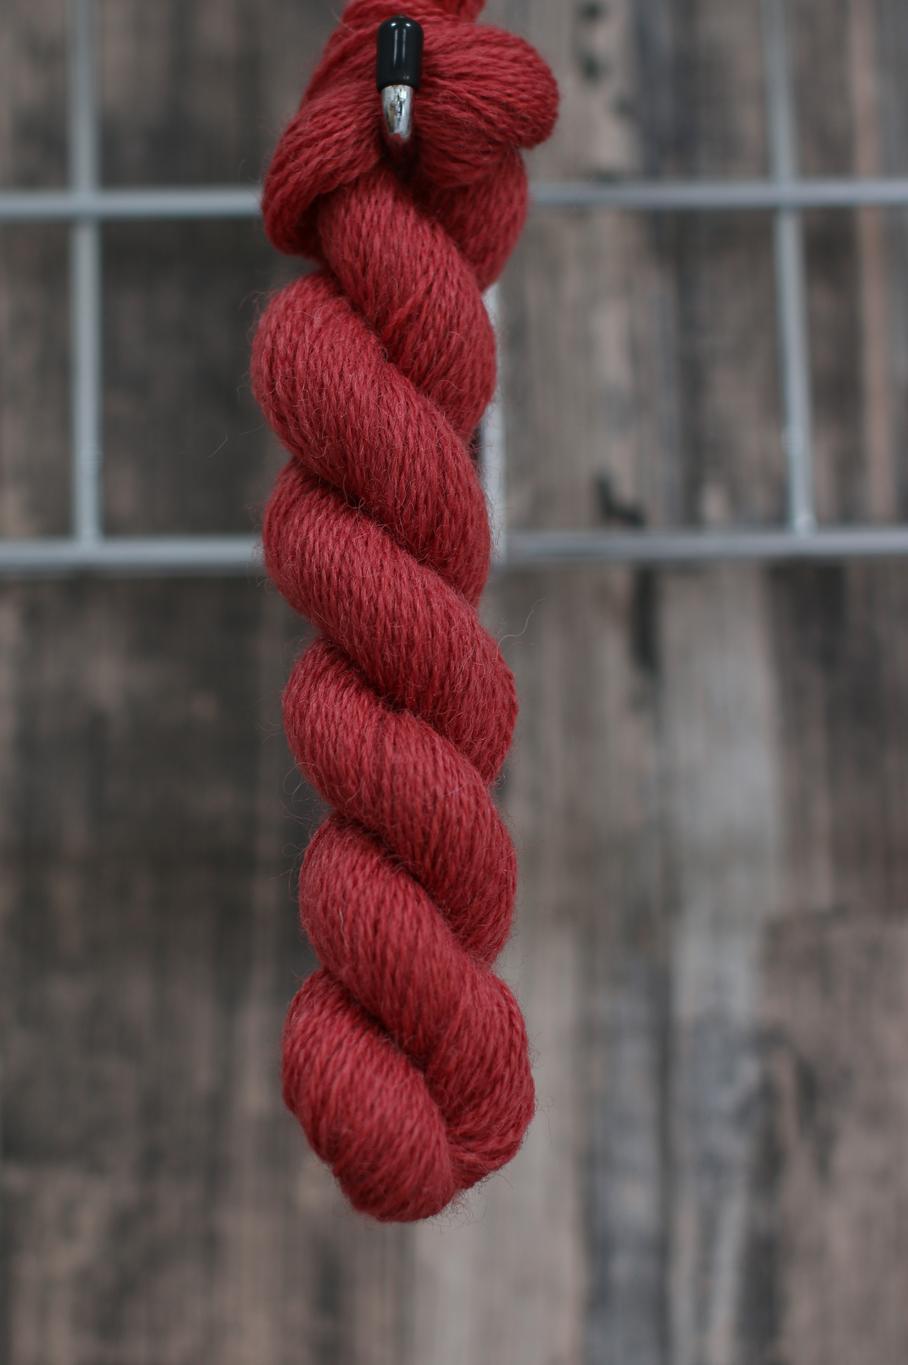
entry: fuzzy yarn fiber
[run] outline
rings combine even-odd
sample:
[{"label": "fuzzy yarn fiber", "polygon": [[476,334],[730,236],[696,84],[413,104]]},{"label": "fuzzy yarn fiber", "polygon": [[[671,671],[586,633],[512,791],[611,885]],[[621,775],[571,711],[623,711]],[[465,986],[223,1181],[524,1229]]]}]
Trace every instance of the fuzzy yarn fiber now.
[{"label": "fuzzy yarn fiber", "polygon": [[267,232],[276,248],[316,259],[320,268],[284,289],[268,305],[254,343],[252,374],[258,402],[291,454],[266,509],[263,532],[267,569],[288,602],[315,624],[321,635],[296,664],[283,698],[287,734],[301,769],[333,809],[307,850],[298,884],[302,922],[323,966],[302,985],[289,1011],[283,1042],[284,1099],[356,1208],[385,1221],[431,1216],[515,1155],[535,1107],[526,1033],[519,1005],[491,968],[509,933],[515,890],[514,848],[490,796],[510,743],[517,710],[512,676],[475,610],[491,563],[487,511],[473,456],[473,435],[495,387],[495,340],[481,293],[500,273],[524,222],[528,187],[519,151],[547,138],[556,117],[557,89],[547,66],[523,40],[475,22],[483,0],[409,0],[405,12],[425,28],[425,54],[412,151],[404,162],[385,150],[374,78],[377,28],[399,8],[386,0],[350,2],[269,168],[262,203]]}]

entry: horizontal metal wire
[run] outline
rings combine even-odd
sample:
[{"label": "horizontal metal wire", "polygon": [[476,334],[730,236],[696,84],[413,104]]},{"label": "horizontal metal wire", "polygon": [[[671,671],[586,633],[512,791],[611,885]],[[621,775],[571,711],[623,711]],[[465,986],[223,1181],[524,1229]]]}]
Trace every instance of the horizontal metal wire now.
[{"label": "horizontal metal wire", "polygon": [[647,566],[694,564],[699,562],[740,561],[762,562],[891,557],[908,555],[908,526],[883,526],[825,527],[802,533],[792,529],[778,528],[755,529],[730,527],[719,530],[624,532],[592,531],[509,531],[504,567],[522,568],[537,565],[567,565],[593,562]]},{"label": "horizontal metal wire", "polygon": [[212,187],[208,188],[100,189],[90,193],[66,190],[52,191],[18,191],[0,192],[0,222],[70,222],[82,219],[106,221],[130,220],[250,218],[260,214],[260,191],[254,187]]},{"label": "horizontal metal wire", "polygon": [[713,181],[650,181],[552,182],[540,183],[532,187],[533,203],[543,208],[605,208],[660,212],[763,210],[885,206],[908,206],[908,178],[820,179]]},{"label": "horizontal metal wire", "polygon": [[[540,209],[615,209],[650,212],[711,212],[753,210],[908,207],[908,178],[846,179],[802,179],[781,182],[766,180],[716,181],[637,181],[539,182],[532,186],[532,203]],[[174,187],[122,189],[0,191],[0,223],[74,222],[83,219],[103,221],[128,220],[251,218],[260,213],[260,190],[254,186],[213,186],[185,188]]]},{"label": "horizontal metal wire", "polygon": [[199,536],[120,537],[107,536],[91,541],[71,537],[57,538],[0,539],[0,574],[9,577],[51,576],[80,571],[91,573],[165,573],[211,575],[243,574],[262,571],[260,547],[256,540],[247,536]]},{"label": "horizontal metal wire", "polygon": [[[495,565],[498,570],[597,563],[648,566],[667,566],[726,561],[772,562],[908,556],[908,526],[824,527],[804,534],[784,529],[738,529],[731,527],[720,530],[627,532],[589,531],[509,531],[505,558]],[[6,577],[38,577],[75,573],[104,574],[223,576],[263,573],[259,542],[247,536],[193,537],[109,537],[86,543],[71,537],[0,541],[0,574]]]}]

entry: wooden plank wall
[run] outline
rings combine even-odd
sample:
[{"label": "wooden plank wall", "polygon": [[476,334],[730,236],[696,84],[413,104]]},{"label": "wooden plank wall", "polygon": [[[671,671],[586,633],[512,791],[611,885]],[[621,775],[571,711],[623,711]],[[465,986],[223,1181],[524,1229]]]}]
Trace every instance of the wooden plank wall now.
[{"label": "wooden plank wall", "polygon": [[[908,1028],[908,720],[908,580],[903,562],[808,567],[510,572],[496,581],[487,610],[518,676],[524,710],[502,798],[522,856],[521,919],[506,965],[527,1009],[542,1107],[519,1161],[456,1212],[418,1229],[376,1228],[351,1214],[280,1108],[276,1048],[285,1003],[311,962],[295,928],[291,877],[319,809],[293,772],[279,729],[278,693],[304,628],[261,582],[74,581],[0,585],[0,1025],[2,1029],[2,1361],[20,1365],[786,1365],[895,1365],[908,1357],[905,1032]],[[763,217],[660,219],[566,211],[534,216],[503,287],[509,515],[516,526],[592,526],[602,517],[600,482],[647,524],[775,523],[784,505],[769,222]],[[248,530],[279,461],[247,392],[247,342],[262,293],[288,275],[251,224],[130,225],[105,231],[106,501],[110,529],[134,532]],[[565,94],[560,131],[532,166],[541,175],[760,176],[766,161],[758,0],[492,0],[489,16],[530,35],[554,63]],[[252,180],[335,18],[329,1],[102,0],[103,164],[110,184]],[[906,517],[907,235],[901,212],[809,215],[810,300],[820,504],[827,518]],[[0,532],[60,532],[67,509],[67,260],[62,230],[0,229]],[[809,174],[905,174],[908,13],[900,0],[790,0],[803,169]],[[0,183],[54,186],[64,177],[64,0],[10,0],[0,50]]]}]

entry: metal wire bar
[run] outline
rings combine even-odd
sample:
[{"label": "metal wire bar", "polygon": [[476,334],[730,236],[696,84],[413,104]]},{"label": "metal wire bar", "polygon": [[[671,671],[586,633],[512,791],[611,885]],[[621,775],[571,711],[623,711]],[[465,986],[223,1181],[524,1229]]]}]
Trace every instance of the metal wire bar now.
[{"label": "metal wire bar", "polygon": [[617,532],[595,531],[510,531],[506,568],[589,563],[664,566],[727,561],[766,562],[908,556],[908,526],[827,527],[804,533],[782,528],[751,529],[731,527],[720,530]]},{"label": "metal wire bar", "polygon": [[[779,361],[784,413],[783,441],[787,463],[788,525],[798,532],[807,532],[815,525],[810,370],[803,230],[800,210],[785,206],[777,210],[774,225]],[[795,111],[786,32],[785,0],[762,0],[767,93],[766,101],[771,169],[775,182],[781,185],[793,182],[797,172]]]},{"label": "metal wire bar", "polygon": [[[858,209],[864,207],[908,207],[908,178],[793,178],[784,181],[764,180],[639,181],[537,182],[530,189],[535,209],[617,210],[656,213],[771,211],[783,209]],[[104,221],[256,218],[260,211],[260,190],[255,186],[170,187],[146,188],[0,191],[0,223],[70,222],[81,219]]]},{"label": "metal wire bar", "polygon": [[908,178],[897,177],[863,178],[795,178],[788,182],[761,179],[676,181],[640,181],[540,182],[532,187],[532,201],[537,208],[618,209],[646,212],[733,212],[787,208],[814,209],[854,209],[866,206],[901,207],[908,205]]},{"label": "metal wire bar", "polygon": [[[498,571],[591,564],[639,566],[681,566],[701,563],[813,561],[908,556],[908,526],[826,527],[802,534],[785,528],[631,532],[581,531],[509,531],[507,557],[496,564]],[[106,537],[90,543],[73,539],[0,540],[0,575],[9,578],[51,577],[75,573],[104,574],[207,576],[263,574],[260,547],[254,538],[242,536],[143,537]]]},{"label": "metal wire bar", "polygon": [[216,575],[241,574],[263,570],[258,542],[249,536],[107,537],[91,541],[73,538],[0,539],[0,574],[10,577],[52,576],[72,572],[157,574]]},{"label": "metal wire bar", "polygon": [[481,437],[481,471],[488,507],[491,532],[493,561],[497,564],[507,557],[506,460],[506,443],[501,374],[504,348],[499,335],[501,322],[499,287],[494,285],[486,292],[486,305],[498,344],[498,382],[494,396],[482,422]]},{"label": "metal wire bar", "polygon": [[[98,221],[89,217],[74,220],[71,230],[71,415],[73,454],[72,521],[75,537],[87,543],[97,540],[101,532],[101,288],[100,229]],[[69,83],[70,125],[69,173],[73,193],[90,195],[96,191],[98,176],[98,124],[95,101],[94,32],[94,0],[70,0]]]}]

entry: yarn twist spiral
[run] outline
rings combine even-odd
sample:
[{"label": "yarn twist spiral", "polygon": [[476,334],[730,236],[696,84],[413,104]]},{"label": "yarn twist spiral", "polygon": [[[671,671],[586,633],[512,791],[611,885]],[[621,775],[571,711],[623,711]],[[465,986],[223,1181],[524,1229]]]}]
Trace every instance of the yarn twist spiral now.
[{"label": "yarn twist spiral", "polygon": [[266,416],[292,454],[266,509],[263,537],[267,569],[288,601],[318,627],[321,636],[298,660],[284,695],[285,728],[299,765],[334,810],[306,850],[299,887],[302,922],[323,966],[303,984],[290,1008],[283,1041],[284,1098],[356,1207],[386,1221],[428,1217],[515,1155],[535,1106],[524,1021],[514,997],[491,968],[509,932],[515,888],[514,848],[489,794],[510,744],[516,713],[514,680],[475,610],[489,570],[490,538],[485,502],[472,454],[472,436],[494,390],[496,345],[481,293],[498,276],[524,221],[528,188],[518,149],[543,141],[554,123],[558,92],[548,68],[525,41],[475,22],[483,0],[408,0],[407,13],[425,28],[425,56],[413,156],[400,166],[385,151],[374,84],[375,30],[398,9],[386,0],[349,3],[267,173],[263,204],[267,232],[278,249],[315,258],[322,267],[277,294],[262,318],[253,349],[253,387]]}]

